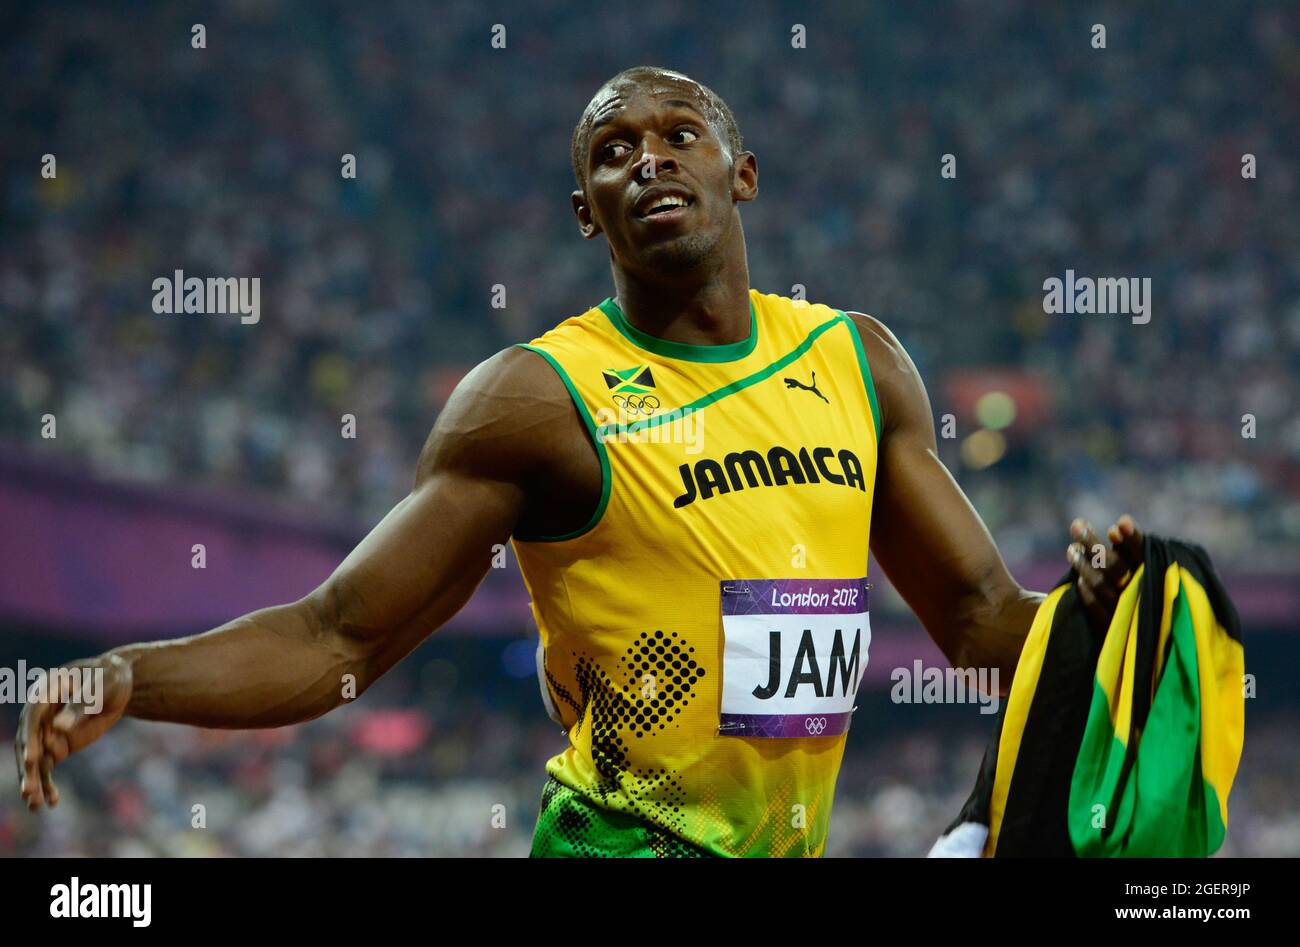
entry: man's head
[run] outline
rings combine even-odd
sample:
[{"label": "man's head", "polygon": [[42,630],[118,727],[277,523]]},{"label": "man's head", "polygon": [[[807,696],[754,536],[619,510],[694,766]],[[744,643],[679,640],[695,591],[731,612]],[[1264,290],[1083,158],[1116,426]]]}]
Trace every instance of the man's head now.
[{"label": "man's head", "polygon": [[637,67],[618,74],[600,88],[585,109],[572,135],[572,160],[578,187],[571,198],[584,237],[605,234],[616,265],[648,275],[692,270],[721,255],[731,239],[743,241],[736,202],[752,200],[758,191],[756,158],[742,149],[742,139],[731,110],[712,90],[682,74],[658,67]]}]

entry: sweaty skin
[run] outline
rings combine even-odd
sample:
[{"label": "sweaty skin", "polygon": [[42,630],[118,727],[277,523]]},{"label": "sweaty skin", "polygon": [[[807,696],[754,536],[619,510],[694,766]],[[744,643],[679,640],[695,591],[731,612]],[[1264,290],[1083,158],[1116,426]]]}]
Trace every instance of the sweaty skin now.
[{"label": "sweaty skin", "polygon": [[[104,669],[103,711],[95,715],[73,700],[24,705],[15,742],[22,796],[32,810],[58,802],[52,769],[126,716],[218,728],[277,727],[311,720],[346,702],[344,684],[353,680],[357,696],[463,607],[490,567],[493,545],[506,543],[514,532],[559,535],[586,523],[600,499],[601,471],[594,447],[561,380],[540,356],[513,346],[487,359],[463,379],[442,411],[420,455],[413,487],[321,586],[299,601],[250,613],[202,635],[126,646],[75,664]],[[668,340],[706,345],[739,342],[749,329],[749,277],[738,205],[757,196],[757,160],[751,152],[731,153],[717,115],[695,82],[656,70],[605,85],[587,108],[585,186],[572,196],[580,231],[589,239],[605,235],[619,304],[635,327]],[[980,518],[938,457],[930,402],[916,368],[897,338],[877,319],[854,312],[883,414],[871,548],[879,564],[955,667],[996,667],[1008,683],[1041,596],[1016,584]],[[1094,624],[1104,628],[1130,572],[1141,562],[1141,535],[1128,515],[1108,530],[1109,549],[1083,520],[1073,522],[1067,556],[1078,574],[1078,587]],[[642,213],[645,198],[672,191],[690,202],[670,223],[648,221]]]}]

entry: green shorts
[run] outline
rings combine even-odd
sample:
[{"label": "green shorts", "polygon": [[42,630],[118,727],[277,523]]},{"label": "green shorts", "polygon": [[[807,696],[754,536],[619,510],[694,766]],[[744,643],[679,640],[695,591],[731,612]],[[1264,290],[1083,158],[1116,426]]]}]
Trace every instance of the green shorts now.
[{"label": "green shorts", "polygon": [[543,789],[541,805],[530,857],[637,857],[641,858],[686,857],[713,857],[709,852],[653,824],[627,814],[601,808],[576,791],[550,777]]}]

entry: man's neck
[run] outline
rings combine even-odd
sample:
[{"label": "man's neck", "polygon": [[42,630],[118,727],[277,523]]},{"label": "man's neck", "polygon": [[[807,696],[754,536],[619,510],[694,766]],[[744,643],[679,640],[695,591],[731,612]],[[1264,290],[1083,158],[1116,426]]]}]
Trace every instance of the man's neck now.
[{"label": "man's neck", "polygon": [[742,260],[741,266],[726,266],[698,279],[670,283],[662,280],[647,281],[615,268],[616,302],[630,323],[645,333],[669,341],[697,345],[723,345],[744,341],[750,334],[751,322],[748,271]]}]

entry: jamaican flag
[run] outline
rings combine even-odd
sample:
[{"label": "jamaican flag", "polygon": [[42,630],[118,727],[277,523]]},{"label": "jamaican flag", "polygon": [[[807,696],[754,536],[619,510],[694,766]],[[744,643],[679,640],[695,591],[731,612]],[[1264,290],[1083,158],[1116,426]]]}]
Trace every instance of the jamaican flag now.
[{"label": "jamaican flag", "polygon": [[1203,548],[1193,544],[1149,535],[1144,538],[1144,560],[1122,593],[1109,628],[1101,635],[1091,632],[1070,571],[1047,597],[1036,614],[975,790],[945,839],[966,821],[988,825],[983,856],[1204,857],[1218,850],[1226,833],[1228,796],[1242,750],[1244,731],[1244,659],[1238,616]]}]

